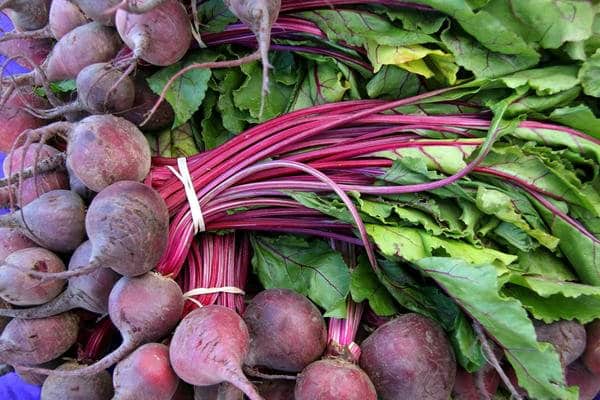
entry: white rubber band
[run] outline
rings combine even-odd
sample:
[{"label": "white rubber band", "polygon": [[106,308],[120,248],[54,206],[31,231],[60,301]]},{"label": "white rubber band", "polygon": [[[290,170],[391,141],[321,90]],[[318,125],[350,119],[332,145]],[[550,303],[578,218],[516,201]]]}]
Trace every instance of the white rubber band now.
[{"label": "white rubber band", "polygon": [[237,287],[227,286],[228,287],[212,288],[199,288],[193,289],[185,293],[184,292],[184,297],[189,297],[201,295],[220,293],[227,293],[234,294],[245,295],[245,291]]},{"label": "white rubber band", "polygon": [[169,170],[182,182],[190,208],[194,231],[194,235],[207,230],[197,194],[194,187],[191,175],[188,168],[186,157],[182,157],[177,160],[179,172],[172,167],[168,166]]}]

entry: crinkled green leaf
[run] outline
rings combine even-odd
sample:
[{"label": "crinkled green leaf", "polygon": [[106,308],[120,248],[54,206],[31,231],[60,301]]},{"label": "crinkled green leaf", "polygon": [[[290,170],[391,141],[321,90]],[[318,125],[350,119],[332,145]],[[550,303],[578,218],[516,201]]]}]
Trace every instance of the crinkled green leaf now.
[{"label": "crinkled green leaf", "polygon": [[546,278],[514,275],[510,280],[511,285],[506,286],[502,292],[519,300],[528,311],[536,318],[548,323],[560,320],[571,320],[575,319],[584,325],[600,317],[600,288],[596,286],[590,286],[571,282],[555,281]]},{"label": "crinkled green leaf", "polygon": [[460,258],[472,264],[491,263],[497,263],[501,266],[507,266],[516,260],[517,256],[508,254],[489,248],[478,248],[465,242],[434,236],[420,229],[404,227],[397,227],[366,224],[366,230],[383,255],[391,259],[399,259],[411,262],[417,261],[423,258],[439,255],[445,255]]},{"label": "crinkled green leaf", "polygon": [[585,94],[596,97],[600,97],[600,48],[596,53],[587,59],[583,64],[579,72],[579,78]]},{"label": "crinkled green leaf", "polygon": [[554,254],[542,249],[537,249],[539,250],[518,253],[520,271],[532,275],[537,275],[552,279],[564,281],[575,281],[577,278],[569,267],[565,265],[564,258],[559,258]]},{"label": "crinkled green leaf", "polygon": [[472,72],[478,78],[492,78],[518,71],[534,66],[538,62],[539,58],[535,53],[530,52],[515,54],[505,54],[493,51],[485,47],[468,35],[458,29],[446,29],[441,36],[442,41],[451,51],[455,59],[457,64]]},{"label": "crinkled green leaf", "polygon": [[357,266],[352,272],[350,288],[350,292],[353,300],[358,303],[368,301],[369,306],[377,315],[384,316],[390,316],[396,314],[398,310],[394,303],[393,299],[389,293],[380,281],[365,257],[360,257]]},{"label": "crinkled green leaf", "polygon": [[535,330],[522,305],[516,300],[502,296],[499,292],[496,270],[492,265],[471,265],[459,259],[437,257],[421,259],[415,263],[425,274],[433,279],[471,316],[482,325],[485,330],[504,350],[507,358],[515,370],[520,386],[526,390],[532,398],[577,400],[577,392],[566,388],[559,358],[551,345],[537,342]]},{"label": "crinkled green leaf", "polygon": [[[350,292],[351,274],[340,253],[333,250],[324,240],[297,236],[285,235],[274,237],[255,235],[250,238],[254,251],[254,255],[252,259],[253,268],[264,288],[288,288],[305,295],[328,312],[338,308],[339,304],[344,301]],[[346,315],[333,315],[328,316],[343,317]]]},{"label": "crinkled green leaf", "polygon": [[551,95],[544,96],[530,95],[524,96],[511,104],[508,109],[506,115],[509,116],[517,116],[527,114],[538,117],[540,113],[551,110],[557,107],[561,107],[571,103],[573,101],[581,94],[581,87],[577,86],[570,89]]},{"label": "crinkled green leaf", "polygon": [[542,96],[555,94],[573,88],[579,84],[579,80],[577,76],[578,68],[576,65],[561,65],[534,69],[530,69],[499,78],[499,80],[509,87],[514,89],[526,85],[535,90],[537,95]]},{"label": "crinkled green leaf", "polygon": [[217,111],[218,94],[209,89],[207,92],[206,97],[202,105],[203,117],[200,123],[201,130],[200,134],[203,146],[206,151],[217,147],[233,137],[234,136],[223,127],[221,116]]},{"label": "crinkled green leaf", "polygon": [[[188,72],[176,80],[166,93],[166,99],[173,108],[175,114],[175,118],[173,128],[177,128],[186,122],[190,120],[193,115],[200,107],[204,99],[212,73],[210,69],[195,69]],[[186,66],[195,63],[200,63],[215,60],[220,56],[212,52],[205,50],[192,53],[188,56],[183,61],[162,69],[147,79],[150,87],[155,93],[160,94],[169,79]]]},{"label": "crinkled green leaf", "polygon": [[418,10],[407,8],[397,8],[381,7],[381,8],[374,10],[379,13],[384,13],[393,21],[400,21],[404,29],[411,31],[415,31],[427,34],[433,34],[440,30],[447,17],[441,14],[429,12],[425,13]]},{"label": "crinkled green leaf", "polygon": [[580,105],[558,108],[553,110],[549,117],[552,120],[556,122],[576,129],[586,133],[600,140],[600,119],[591,110],[588,106],[581,104]]},{"label": "crinkled green leaf", "polygon": [[242,84],[244,80],[244,76],[241,71],[242,70],[235,68],[237,69],[228,69],[223,80],[220,83],[217,89],[220,93],[217,105],[218,109],[221,114],[222,118],[223,127],[233,134],[239,134],[248,127],[248,121],[251,117],[247,111],[243,111],[236,107],[233,96],[234,90],[237,90]]}]

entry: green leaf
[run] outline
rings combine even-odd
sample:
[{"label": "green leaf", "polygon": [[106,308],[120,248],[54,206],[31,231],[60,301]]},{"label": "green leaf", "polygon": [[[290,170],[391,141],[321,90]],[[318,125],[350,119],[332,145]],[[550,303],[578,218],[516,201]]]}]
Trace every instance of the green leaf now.
[{"label": "green leaf", "polygon": [[458,29],[446,29],[441,36],[444,45],[448,47],[454,56],[457,64],[472,72],[478,78],[492,78],[500,76],[525,69],[535,65],[540,58],[534,53],[529,52],[517,54],[504,54],[492,51],[485,47],[463,32]]},{"label": "green leaf", "polygon": [[510,279],[510,284],[503,289],[504,293],[519,300],[528,311],[536,318],[548,323],[560,320],[571,320],[575,319],[584,325],[600,317],[600,287],[591,286],[570,282],[559,281],[541,277],[512,275]]},{"label": "green leaf", "polygon": [[244,76],[241,71],[242,70],[235,68],[237,69],[228,69],[225,74],[225,78],[220,82],[218,89],[220,93],[219,99],[217,105],[222,117],[223,127],[233,134],[239,134],[247,128],[248,122],[251,118],[249,113],[247,111],[243,111],[236,107],[233,94],[242,84],[244,80]]},{"label": "green leaf", "polygon": [[[193,115],[200,107],[204,99],[212,73],[210,69],[195,69],[188,72],[176,80],[166,93],[166,99],[173,108],[175,115],[175,120],[172,128],[177,128],[191,119]],[[203,50],[189,55],[183,61],[162,69],[147,79],[150,87],[156,94],[160,94],[170,78],[182,69],[191,64],[212,61],[218,58],[218,55],[206,50]]]},{"label": "green leaf", "polygon": [[579,77],[584,93],[590,96],[596,97],[600,97],[600,48],[598,51],[584,62],[579,72]]},{"label": "green leaf", "polygon": [[233,135],[224,128],[222,123],[221,116],[217,111],[216,107],[218,99],[218,95],[213,91],[209,89],[202,105],[203,117],[200,124],[201,130],[200,134],[202,143],[205,150],[213,149],[217,147],[233,137]]},{"label": "green leaf", "polygon": [[[264,288],[288,288],[305,295],[328,312],[338,308],[339,304],[345,301],[347,296],[350,292],[351,274],[341,255],[332,249],[325,240],[287,235],[272,237],[257,235],[252,235],[251,240],[254,251],[254,255],[252,259],[253,268]],[[346,315],[328,315],[342,318]]]},{"label": "green leaf", "polygon": [[532,275],[537,275],[552,279],[564,281],[574,281],[578,279],[571,270],[565,264],[562,259],[551,253],[542,249],[538,249],[534,251],[522,252],[518,252],[520,271]]},{"label": "green leaf", "polygon": [[427,34],[433,34],[440,30],[440,29],[447,18],[441,14],[428,12],[427,13],[408,8],[397,8],[382,7],[375,10],[375,12],[384,13],[393,21],[400,21],[404,29],[411,31],[415,31]]},{"label": "green leaf", "polygon": [[560,399],[577,400],[577,392],[566,388],[559,358],[551,345],[537,342],[535,330],[522,305],[518,301],[500,295],[495,268],[490,264],[476,266],[468,264],[464,260],[437,257],[418,260],[416,264],[425,274],[435,280],[470,315],[482,325],[485,330],[504,350],[507,358],[515,370],[520,386],[526,390],[532,398],[547,399]]},{"label": "green leaf", "polygon": [[419,80],[416,75],[395,66],[385,66],[377,73],[376,73],[366,86],[368,97],[373,98],[395,99],[413,96],[418,93],[421,85]]},{"label": "green leaf", "polygon": [[586,133],[600,140],[600,119],[596,117],[589,107],[580,103],[579,105],[559,108],[553,110],[549,117],[550,119],[559,123],[576,129]]},{"label": "green leaf", "polygon": [[561,66],[554,66],[542,68],[530,69],[525,71],[521,71],[498,79],[510,88],[517,88],[526,85],[535,90],[537,95],[542,96],[555,94],[572,88],[580,84],[577,76],[578,68],[576,65],[563,65]]},{"label": "green leaf", "polygon": [[473,264],[492,263],[497,263],[501,266],[507,266],[516,260],[517,256],[512,255],[488,248],[478,248],[470,244],[456,240],[433,236],[420,229],[404,227],[397,227],[366,224],[367,231],[383,255],[394,260],[400,259],[412,262],[438,254],[448,255],[452,257],[460,258],[465,261]]},{"label": "green leaf", "polygon": [[198,17],[201,24],[202,31],[211,32],[222,32],[227,25],[234,23],[238,20],[224,4],[223,0],[208,0],[203,2],[198,9]]},{"label": "green leaf", "polygon": [[468,318],[461,312],[455,323],[455,327],[450,336],[450,339],[455,349],[459,349],[459,351],[455,351],[458,363],[467,371],[473,373],[479,370],[486,362],[481,346],[473,329]]},{"label": "green leaf", "polygon": [[194,138],[195,134],[195,128],[190,122],[175,129],[166,129],[161,132],[147,135],[153,155],[158,156],[171,158],[188,157],[198,153],[200,150],[197,146]]},{"label": "green leaf", "polygon": [[544,96],[530,95],[524,96],[511,104],[507,111],[507,116],[517,116],[527,114],[537,117],[536,113],[539,113],[554,109],[554,108],[564,106],[574,101],[579,95],[581,91],[581,87],[577,86],[567,90],[552,95]]},{"label": "green leaf", "polygon": [[341,101],[352,85],[345,79],[342,73],[333,62],[308,62],[308,73],[298,89],[296,97],[289,110],[296,110],[316,105]]},{"label": "green leaf", "polygon": [[394,300],[386,289],[378,279],[365,256],[360,256],[357,267],[352,271],[350,288],[350,292],[353,300],[358,303],[368,301],[370,307],[377,315],[384,316],[390,316],[396,314],[398,310],[394,303]]}]

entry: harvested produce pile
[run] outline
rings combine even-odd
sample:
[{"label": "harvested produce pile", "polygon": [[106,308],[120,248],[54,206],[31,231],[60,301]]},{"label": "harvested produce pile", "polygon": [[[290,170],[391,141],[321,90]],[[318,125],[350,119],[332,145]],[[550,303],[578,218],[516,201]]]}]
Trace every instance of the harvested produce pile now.
[{"label": "harvested produce pile", "polygon": [[320,0],[302,1],[53,0],[29,1],[7,0],[0,4],[17,29],[0,37],[0,54],[31,69],[30,73],[2,78],[0,98],[0,150],[8,153],[0,186],[0,202],[12,211],[0,218],[0,362],[11,365],[24,379],[42,385],[42,399],[357,399],[471,400],[476,399],[593,399],[600,391],[600,118],[600,6],[583,0],[473,1]]}]

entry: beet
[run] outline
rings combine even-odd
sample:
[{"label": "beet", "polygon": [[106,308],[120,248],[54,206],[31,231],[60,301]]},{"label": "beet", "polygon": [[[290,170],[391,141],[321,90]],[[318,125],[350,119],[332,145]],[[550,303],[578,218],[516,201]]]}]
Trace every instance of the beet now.
[{"label": "beet", "polygon": [[7,256],[16,251],[19,250],[32,247],[36,247],[36,244],[27,237],[20,229],[12,228],[0,228],[0,262],[4,260]]},{"label": "beet", "polygon": [[138,399],[153,400],[170,400],[177,390],[179,379],[171,367],[169,359],[169,351],[168,347],[162,344],[154,343],[149,343],[140,347],[123,360],[118,363],[114,371],[115,400],[134,400]]},{"label": "beet", "polygon": [[[5,327],[10,321],[10,318],[0,317],[0,334],[1,334]],[[11,308],[10,304],[1,299],[0,300],[0,311]]]},{"label": "beet", "polygon": [[[23,309],[14,309],[4,310],[0,309],[0,315],[25,319],[40,318],[54,315],[77,308],[81,308],[104,316],[108,311],[108,300],[110,292],[120,276],[110,269],[104,268],[99,268],[93,272],[79,277],[73,277],[69,279],[67,289],[52,300],[38,307]],[[69,265],[69,270],[75,270],[87,265],[91,257],[92,247],[90,242],[86,241],[76,250],[71,258]]]},{"label": "beet", "polygon": [[0,152],[6,153],[10,151],[15,140],[22,132],[31,129],[35,129],[45,125],[45,120],[33,116],[24,110],[25,102],[32,104],[35,108],[43,108],[47,106],[47,102],[41,98],[30,92],[24,92],[21,97],[18,93],[14,93],[10,96],[5,104],[0,109]]},{"label": "beet", "polygon": [[[159,98],[150,88],[145,78],[142,74],[137,74],[135,78],[135,98],[133,106],[128,110],[120,114],[124,118],[128,120],[137,126],[140,126],[148,115]],[[154,131],[169,128],[173,123],[175,115],[173,109],[168,102],[161,102],[157,110],[152,115],[150,119],[144,124],[143,129],[149,131]]]},{"label": "beet", "polygon": [[[19,187],[14,190],[17,197],[16,203],[19,207],[23,207],[40,196],[41,194],[60,189],[68,189],[69,185],[67,173],[63,170],[55,170],[50,172],[37,174],[35,177],[25,179]],[[25,168],[31,167],[39,160],[54,156],[60,153],[58,150],[50,146],[40,143],[41,144],[30,146],[17,148],[4,159],[3,166],[3,172],[5,177],[17,171],[21,170],[21,165]],[[14,185],[19,181],[13,181]]]},{"label": "beet", "polygon": [[[485,364],[481,371],[474,373],[470,373],[461,368],[457,368],[456,378],[452,394],[454,400],[479,400],[483,398],[493,398],[496,393],[500,383],[500,376],[490,364]],[[481,394],[477,381],[480,378],[486,393],[483,395]]]},{"label": "beet", "polygon": [[442,329],[432,320],[417,314],[405,314],[381,326],[362,343],[362,354],[360,358],[360,365],[371,379],[377,390],[378,395],[384,400],[407,399],[438,400],[448,400],[454,384],[456,372],[456,363],[452,348]]},{"label": "beet", "polygon": [[85,237],[85,206],[81,198],[71,191],[61,190],[55,190],[42,195],[18,211],[0,217],[0,226],[6,227],[21,228],[23,233],[37,244],[50,250],[58,252],[69,252],[78,247]]},{"label": "beet", "polygon": [[[50,375],[44,382],[42,387],[40,400],[111,400],[113,393],[112,380],[110,374],[106,371],[102,371],[95,375],[77,376],[69,376],[65,377],[56,375]],[[83,366],[74,362],[66,362],[57,369],[71,371],[83,368]]]},{"label": "beet", "polygon": [[16,30],[21,31],[30,31],[42,28],[47,25],[50,5],[52,0],[3,0],[0,4],[0,10],[8,9],[8,13],[7,13],[14,25]]},{"label": "beet", "polygon": [[64,36],[76,28],[89,22],[89,21],[84,12],[75,4],[70,0],[53,0],[50,8],[49,17],[49,27],[54,39],[59,40]]},{"label": "beet", "polygon": [[236,387],[228,383],[222,383],[218,385],[206,386],[194,386],[194,400],[245,400],[244,393]]},{"label": "beet", "polygon": [[130,109],[134,105],[135,94],[134,83],[129,77],[123,76],[122,72],[106,63],[97,63],[88,66],[81,70],[77,76],[76,83],[78,98],[73,102],[66,105],[47,110],[37,111],[36,115],[48,119],[54,119],[69,113],[83,111],[93,114],[106,114],[123,112]]},{"label": "beet", "polygon": [[584,326],[574,321],[567,321],[563,320],[549,324],[537,323],[535,327],[538,341],[552,344],[555,348],[560,357],[563,366],[569,365],[581,356],[585,350],[586,342],[586,332]]},{"label": "beet", "polygon": [[115,182],[128,180],[139,181],[143,180],[150,170],[151,154],[149,144],[144,136],[137,127],[125,119],[109,115],[94,115],[86,118],[75,125],[69,134],[69,138],[67,150],[67,166],[89,189],[99,192]]},{"label": "beet", "polygon": [[287,289],[269,289],[260,293],[252,299],[243,315],[250,334],[250,350],[245,362],[247,366],[261,366],[277,370],[289,372],[298,372],[317,359],[323,354],[327,343],[327,331],[325,321],[316,306],[304,296]]},{"label": "beet", "polygon": [[119,4],[121,0],[72,0],[84,13],[89,18],[106,26],[114,26],[114,21],[116,9],[115,7]]},{"label": "beet", "polygon": [[181,322],[176,329],[170,344],[170,358],[173,368],[178,376],[187,383],[197,386],[209,386],[227,382],[242,390],[252,400],[261,400],[262,398],[244,375],[242,371],[242,364],[248,352],[249,342],[248,330],[243,320],[234,310],[221,306],[211,305],[191,311]]},{"label": "beet", "polygon": [[[29,306],[43,304],[48,302],[58,296],[64,287],[64,282],[60,281],[43,282],[28,275],[27,272],[33,270],[47,272],[60,272],[66,269],[61,259],[51,252],[45,249],[38,247],[31,247],[14,252],[7,256],[0,267],[0,297],[4,300],[14,305],[23,306]],[[1,313],[9,310],[0,310]]]},{"label": "beet", "polygon": [[[47,375],[34,373],[28,370],[29,367],[24,367],[14,366],[15,373],[19,376],[19,378],[28,384],[38,386],[42,386],[46,379],[47,379]],[[41,364],[35,367],[43,368],[54,369],[60,366],[63,362],[59,359],[55,359],[48,362]]]},{"label": "beet", "polygon": [[377,400],[377,394],[371,381],[364,371],[357,366],[349,362],[339,359],[324,359],[312,363],[299,374],[294,392],[296,400],[311,400],[315,399],[324,400],[335,400],[339,399],[356,400]]},{"label": "beet", "polygon": [[261,382],[258,386],[258,390],[262,397],[266,400],[287,400],[294,399],[295,381],[287,380],[270,380]]},{"label": "beet", "polygon": [[587,333],[587,340],[586,347],[585,351],[583,355],[583,361],[587,368],[596,375],[600,375],[600,320],[596,320],[590,324],[586,327]]},{"label": "beet", "polygon": [[[6,33],[0,38],[0,55],[1,55],[7,58],[13,58],[20,64],[32,68],[35,66],[40,66],[44,63],[51,51],[52,47],[52,43],[49,39],[21,38],[17,37],[11,40],[11,36],[16,36],[17,32],[13,35]],[[33,66],[29,64],[33,62]]]},{"label": "beet", "polygon": [[116,14],[116,23],[117,29],[122,39],[128,47],[132,49],[135,58],[140,59],[157,66],[167,66],[177,62],[188,52],[192,39],[192,35],[190,23],[186,10],[178,0],[167,0],[150,11],[142,14],[138,14],[119,9]]},{"label": "beet", "polygon": [[575,361],[566,368],[566,385],[579,387],[579,400],[595,400],[596,395],[600,393],[600,376],[589,371],[581,361]]},{"label": "beet", "polygon": [[63,354],[74,344],[77,338],[79,318],[74,314],[69,312],[46,318],[29,320],[14,319],[9,322],[0,336],[0,360],[11,365],[38,365],[53,360]]}]

